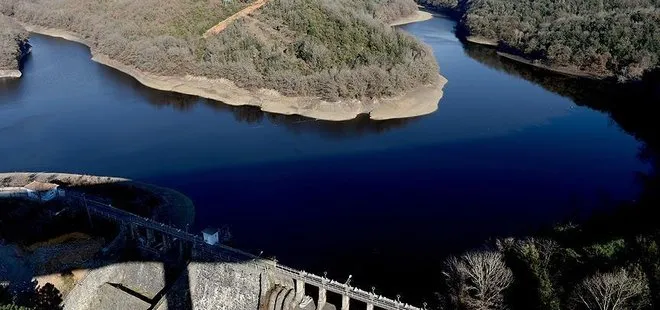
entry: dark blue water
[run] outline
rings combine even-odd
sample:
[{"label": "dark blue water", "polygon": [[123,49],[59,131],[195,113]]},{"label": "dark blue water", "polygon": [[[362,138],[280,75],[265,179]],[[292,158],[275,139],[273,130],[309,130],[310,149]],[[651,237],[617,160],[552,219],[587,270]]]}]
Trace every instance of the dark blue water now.
[{"label": "dark blue water", "polygon": [[637,158],[641,143],[620,128],[607,114],[574,102],[572,93],[502,65],[495,55],[462,45],[453,35],[453,21],[439,18],[402,27],[434,48],[443,75],[449,79],[437,113],[414,119],[374,122],[365,118],[338,123],[262,113],[258,109],[229,107],[217,102],[147,89],[125,75],[90,61],[89,49],[77,44],[37,35],[32,36],[33,53],[26,62],[22,80],[0,82],[0,171],[52,171],[121,176],[172,187],[192,197],[197,207],[197,227],[230,225],[237,245],[250,250],[262,249],[291,265],[319,272],[329,270],[329,275],[340,279],[352,273],[356,282],[368,288],[374,283],[384,293],[402,292],[405,300],[428,298],[439,278],[438,270],[445,254],[480,245],[488,236],[526,233],[566,218],[604,208],[608,201],[634,198],[638,190],[635,173],[649,168]]}]

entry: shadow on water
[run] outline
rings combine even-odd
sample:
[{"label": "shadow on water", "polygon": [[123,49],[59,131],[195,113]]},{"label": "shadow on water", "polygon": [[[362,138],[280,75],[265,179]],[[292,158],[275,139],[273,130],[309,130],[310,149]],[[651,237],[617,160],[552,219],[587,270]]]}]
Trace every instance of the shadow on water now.
[{"label": "shadow on water", "polygon": [[651,169],[648,173],[638,172],[638,179],[642,190],[636,200],[622,203],[622,207],[614,211],[620,218],[620,227],[605,227],[600,230],[610,232],[618,230],[624,235],[632,231],[638,233],[647,230],[651,231],[657,227],[653,215],[658,204],[658,194],[660,194],[660,182],[658,172],[660,165],[660,122],[658,122],[657,106],[660,102],[660,72],[647,73],[642,81],[627,83],[619,83],[611,81],[598,81],[555,74],[512,61],[498,56],[493,48],[466,43],[465,50],[467,55],[483,64],[511,75],[522,78],[538,85],[549,91],[571,99],[578,105],[607,113],[611,120],[623,130],[642,143],[638,156],[640,160],[649,164]]},{"label": "shadow on water", "polygon": [[660,72],[647,75],[643,81],[623,84],[610,81],[598,81],[555,74],[512,61],[498,56],[493,48],[472,44],[465,44],[464,47],[467,55],[472,58],[487,66],[534,83],[553,93],[569,98],[578,105],[587,107],[607,113],[621,128],[642,142],[656,144],[658,139],[657,115],[652,112],[656,105],[660,104]]},{"label": "shadow on water", "polygon": [[[0,78],[0,93],[7,92],[11,90],[14,90],[18,88],[18,84],[21,82],[20,79],[10,78]],[[23,71],[25,67],[32,58],[32,53],[26,55],[20,60],[19,65],[19,70]],[[0,105],[9,103],[11,102],[0,101]]]},{"label": "shadow on water", "polygon": [[403,127],[424,118],[424,116],[411,118],[395,119],[378,121],[370,119],[368,114],[361,114],[355,119],[343,121],[328,121],[314,119],[297,115],[287,115],[264,112],[260,108],[252,106],[234,106],[213,100],[190,95],[157,90],[146,87],[133,78],[128,77],[123,73],[114,69],[103,66],[102,70],[103,74],[126,87],[133,89],[137,94],[145,99],[149,104],[159,107],[169,107],[182,112],[190,111],[201,104],[221,113],[231,113],[237,122],[255,125],[261,124],[267,121],[295,133],[306,132],[314,132],[325,138],[341,139],[373,134],[379,134]]},{"label": "shadow on water", "polygon": [[526,80],[538,85],[547,90],[570,99],[578,105],[583,106],[606,113],[621,129],[643,143],[639,158],[650,163],[655,170],[659,161],[660,151],[660,124],[656,110],[660,102],[660,71],[648,73],[642,81],[627,83],[619,83],[611,81],[599,81],[556,74],[541,69],[535,68],[500,57],[493,48],[468,43],[463,45],[468,56],[489,67]]}]

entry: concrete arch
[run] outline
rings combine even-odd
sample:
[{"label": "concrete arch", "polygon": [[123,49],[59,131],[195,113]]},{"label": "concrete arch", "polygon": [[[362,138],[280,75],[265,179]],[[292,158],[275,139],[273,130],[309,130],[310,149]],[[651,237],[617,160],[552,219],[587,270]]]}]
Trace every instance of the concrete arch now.
[{"label": "concrete arch", "polygon": [[269,310],[275,310],[275,306],[276,302],[278,296],[284,288],[284,287],[277,285],[274,288],[267,297],[268,301],[266,309]]},{"label": "concrete arch", "polygon": [[284,303],[282,309],[283,310],[295,310],[295,307],[294,302],[296,294],[294,289],[290,289],[286,295],[284,299]]},{"label": "concrete arch", "polygon": [[287,296],[291,294],[292,289],[290,288],[284,288],[278,295],[276,302],[274,306],[275,306],[273,310],[284,310],[285,306],[285,304],[284,302]]}]

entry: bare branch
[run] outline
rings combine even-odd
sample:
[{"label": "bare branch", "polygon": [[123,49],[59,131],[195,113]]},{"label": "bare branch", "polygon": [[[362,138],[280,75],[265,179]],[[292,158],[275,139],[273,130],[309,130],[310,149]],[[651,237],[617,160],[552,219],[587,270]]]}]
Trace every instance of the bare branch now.
[{"label": "bare branch", "polygon": [[446,279],[450,287],[451,300],[456,305],[461,305],[473,310],[489,310],[504,309],[503,294],[504,290],[508,288],[513,281],[513,275],[511,271],[504,263],[502,254],[498,252],[473,252],[462,255],[460,258],[452,257],[447,261],[444,273]]},{"label": "bare branch", "polygon": [[641,276],[635,276],[625,269],[621,269],[611,273],[598,273],[583,280],[576,290],[576,298],[581,305],[590,310],[614,310],[633,309],[631,303],[633,299],[642,295],[648,290],[648,285],[646,279]]}]

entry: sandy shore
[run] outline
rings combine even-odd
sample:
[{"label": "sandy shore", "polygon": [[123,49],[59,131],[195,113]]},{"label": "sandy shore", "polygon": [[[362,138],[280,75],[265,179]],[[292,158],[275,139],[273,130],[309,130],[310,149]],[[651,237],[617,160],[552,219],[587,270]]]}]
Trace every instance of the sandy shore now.
[{"label": "sandy shore", "polygon": [[17,70],[0,70],[0,79],[7,78],[20,78],[22,75],[21,71]]},{"label": "sandy shore", "polygon": [[420,9],[414,14],[410,16],[405,17],[398,19],[391,23],[390,24],[392,27],[418,22],[429,20],[433,18],[433,14],[429,12]]},{"label": "sandy shore", "polygon": [[250,91],[239,87],[229,80],[225,79],[212,79],[195,76],[161,76],[145,72],[112,59],[95,51],[91,44],[72,32],[21,23],[28,31],[54,37],[58,37],[84,44],[91,48],[92,60],[128,74],[145,86],[164,91],[169,91],[202,97],[222,102],[229,105],[238,106],[248,105],[257,107],[266,112],[289,115],[295,114],[317,119],[336,121],[355,119],[359,114],[370,114],[371,118],[379,120],[403,118],[425,115],[437,110],[439,101],[443,95],[443,88],[448,80],[439,74],[433,83],[415,88],[402,95],[388,98],[379,98],[364,100],[343,100],[336,102],[328,102],[315,97],[290,97],[282,95],[274,90],[262,89],[255,91]]},{"label": "sandy shore", "polygon": [[474,36],[468,36],[465,38],[467,42],[483,45],[496,47],[498,46],[498,42],[494,40],[485,38],[484,37]]},{"label": "sandy shore", "polygon": [[583,71],[578,70],[566,67],[558,67],[550,66],[535,62],[519,56],[503,52],[497,52],[498,55],[502,57],[510,60],[542,69],[565,75],[584,78],[600,80],[605,79],[612,76],[605,75],[601,75],[589,72]]}]

